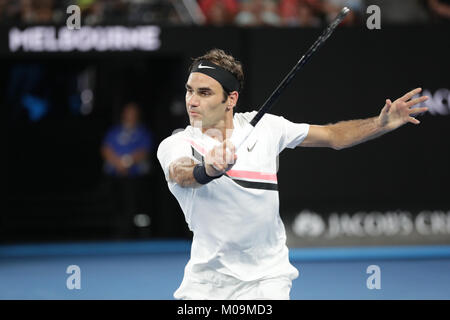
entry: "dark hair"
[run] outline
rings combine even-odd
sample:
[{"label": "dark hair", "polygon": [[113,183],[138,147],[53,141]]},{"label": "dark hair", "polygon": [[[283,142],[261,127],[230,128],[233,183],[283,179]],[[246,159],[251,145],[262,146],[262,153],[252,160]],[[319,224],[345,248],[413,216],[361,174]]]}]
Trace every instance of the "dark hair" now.
[{"label": "dark hair", "polygon": [[[193,68],[198,62],[202,60],[206,60],[211,62],[217,65],[230,72],[239,82],[240,86],[239,93],[241,93],[244,85],[244,77],[243,68],[241,62],[237,60],[232,56],[228,54],[226,54],[223,50],[219,49],[212,49],[202,56],[193,59],[193,61],[188,71],[191,72]],[[224,90],[224,100],[226,100],[229,94]]]}]

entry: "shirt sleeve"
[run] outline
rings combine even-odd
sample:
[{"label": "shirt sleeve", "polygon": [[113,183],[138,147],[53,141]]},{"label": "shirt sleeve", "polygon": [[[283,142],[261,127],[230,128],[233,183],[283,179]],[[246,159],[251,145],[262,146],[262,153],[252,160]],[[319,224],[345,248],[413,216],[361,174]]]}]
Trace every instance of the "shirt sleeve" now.
[{"label": "shirt sleeve", "polygon": [[169,181],[169,167],[172,162],[179,159],[184,157],[188,157],[195,161],[195,159],[193,155],[191,146],[188,141],[176,136],[171,136],[162,141],[159,146],[157,152],[157,157],[164,172],[166,180]]},{"label": "shirt sleeve", "polygon": [[306,123],[295,123],[285,119],[282,117],[284,124],[284,132],[281,139],[280,144],[280,152],[287,147],[288,148],[293,149],[299,145],[306,138],[308,134],[310,125]]},{"label": "shirt sleeve", "polygon": [[272,135],[275,137],[275,141],[278,145],[278,154],[286,148],[294,149],[296,147],[305,139],[308,134],[310,125],[306,123],[295,123],[288,120],[281,116],[268,114],[263,117],[267,117],[268,125],[274,134]]}]

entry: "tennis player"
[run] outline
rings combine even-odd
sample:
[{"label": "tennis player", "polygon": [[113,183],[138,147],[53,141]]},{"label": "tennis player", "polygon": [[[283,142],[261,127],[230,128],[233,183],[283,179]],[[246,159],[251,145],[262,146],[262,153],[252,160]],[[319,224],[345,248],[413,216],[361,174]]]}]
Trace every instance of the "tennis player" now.
[{"label": "tennis player", "polygon": [[376,138],[409,122],[419,124],[413,115],[424,112],[428,108],[410,108],[426,100],[425,96],[411,100],[421,89],[412,90],[393,102],[388,99],[378,116],[369,119],[346,121],[328,125],[311,125],[304,123],[293,123],[279,116],[265,114],[238,150],[230,141],[231,137],[242,133],[256,112],[234,113],[243,85],[243,73],[241,63],[220,49],[214,49],[193,60],[186,86],[186,106],[191,124],[183,130],[163,140],[159,146],[157,155],[168,183],[168,187],[178,201],[193,236],[190,259],[185,268],[183,281],[173,296],[178,299],[289,299],[292,280],[298,277],[299,272],[289,261],[285,229],[279,214],[279,202],[277,180],[277,155],[286,148],[307,147],[328,147],[339,150]]}]

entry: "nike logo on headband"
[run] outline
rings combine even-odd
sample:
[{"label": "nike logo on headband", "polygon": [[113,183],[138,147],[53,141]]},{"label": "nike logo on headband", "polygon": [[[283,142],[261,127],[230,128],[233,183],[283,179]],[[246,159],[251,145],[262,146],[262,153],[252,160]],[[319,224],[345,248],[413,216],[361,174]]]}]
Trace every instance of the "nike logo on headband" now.
[{"label": "nike logo on headband", "polygon": [[207,68],[212,69],[216,69],[214,67],[206,66],[202,65],[202,64],[201,62],[198,66],[199,69]]}]

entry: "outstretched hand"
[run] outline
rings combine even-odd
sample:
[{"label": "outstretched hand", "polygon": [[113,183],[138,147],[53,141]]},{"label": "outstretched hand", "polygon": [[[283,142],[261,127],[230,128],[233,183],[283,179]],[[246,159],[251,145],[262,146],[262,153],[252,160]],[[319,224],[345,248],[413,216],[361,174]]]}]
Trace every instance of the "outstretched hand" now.
[{"label": "outstretched hand", "polygon": [[427,111],[428,109],[427,107],[415,108],[411,108],[417,104],[418,104],[427,100],[428,98],[427,96],[423,96],[418,98],[412,99],[411,98],[423,90],[420,88],[416,88],[393,102],[389,99],[386,100],[386,103],[381,112],[378,118],[379,122],[381,126],[390,130],[393,130],[409,122],[417,125],[421,122],[415,118],[414,119],[414,115]]}]

